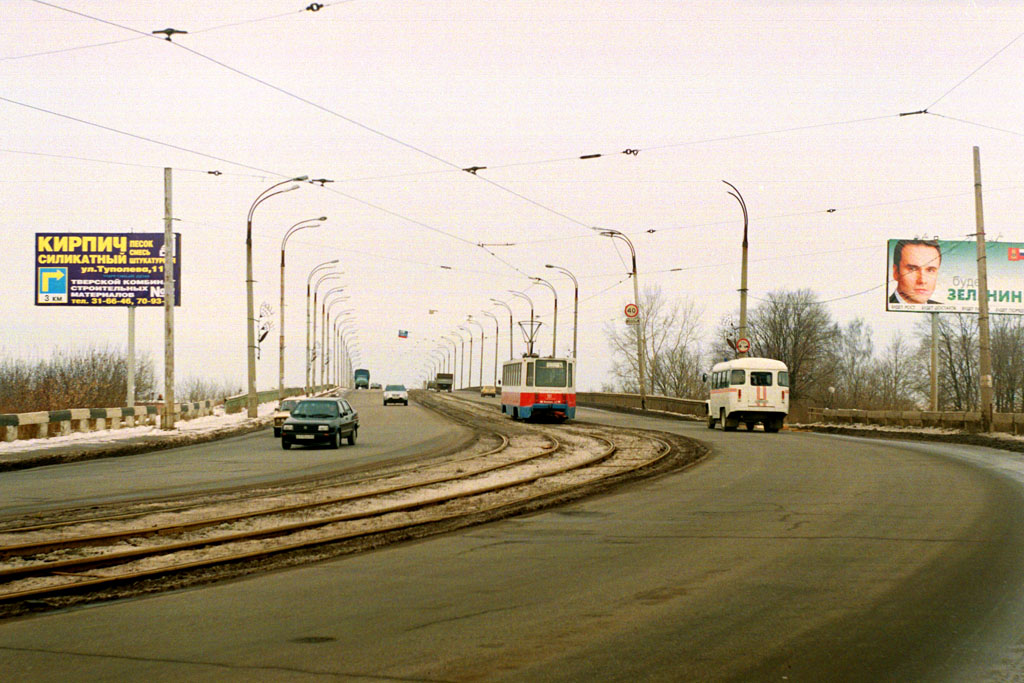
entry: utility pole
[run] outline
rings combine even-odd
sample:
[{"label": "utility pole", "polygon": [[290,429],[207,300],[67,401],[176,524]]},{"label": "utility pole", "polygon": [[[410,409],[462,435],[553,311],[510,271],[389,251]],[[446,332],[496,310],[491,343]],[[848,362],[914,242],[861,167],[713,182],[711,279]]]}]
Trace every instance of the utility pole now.
[{"label": "utility pole", "polygon": [[164,228],[164,302],[165,324],[165,368],[164,391],[164,409],[161,426],[162,430],[173,430],[175,421],[174,370],[174,277],[174,259],[175,245],[172,227],[172,168],[164,168],[165,207]]},{"label": "utility pole", "polygon": [[983,431],[990,432],[992,428],[993,402],[993,385],[988,305],[987,266],[982,201],[982,192],[979,148],[975,146],[973,150],[975,189],[976,219],[977,230],[976,234],[978,281],[979,324],[981,421]]}]

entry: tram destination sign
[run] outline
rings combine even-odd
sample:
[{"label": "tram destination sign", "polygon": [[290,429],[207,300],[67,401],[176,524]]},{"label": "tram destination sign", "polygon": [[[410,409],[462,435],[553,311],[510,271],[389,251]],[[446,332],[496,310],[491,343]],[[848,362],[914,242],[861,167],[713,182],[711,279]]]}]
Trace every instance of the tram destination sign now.
[{"label": "tram destination sign", "polygon": [[[978,313],[979,307],[977,242],[915,239],[888,240],[886,274],[886,310],[904,312],[929,312]],[[1024,243],[987,242],[985,247],[988,311],[993,314],[1024,314]]]},{"label": "tram destination sign", "polygon": [[[162,306],[164,302],[164,278],[165,258],[163,233],[36,233],[35,278],[35,304],[39,306]],[[181,234],[175,233],[174,266],[174,305],[181,306]]]}]

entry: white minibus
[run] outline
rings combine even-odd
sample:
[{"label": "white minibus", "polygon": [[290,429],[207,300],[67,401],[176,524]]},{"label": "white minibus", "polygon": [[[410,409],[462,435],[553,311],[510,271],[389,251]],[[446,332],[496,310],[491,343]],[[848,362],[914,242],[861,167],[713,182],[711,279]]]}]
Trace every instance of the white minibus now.
[{"label": "white minibus", "polygon": [[775,359],[744,357],[715,364],[710,374],[705,376],[705,381],[709,384],[710,396],[708,403],[708,428],[713,430],[717,422],[726,431],[736,430],[740,423],[744,423],[748,430],[753,430],[756,424],[761,423],[766,432],[779,432],[789,408],[789,377],[787,365]]}]

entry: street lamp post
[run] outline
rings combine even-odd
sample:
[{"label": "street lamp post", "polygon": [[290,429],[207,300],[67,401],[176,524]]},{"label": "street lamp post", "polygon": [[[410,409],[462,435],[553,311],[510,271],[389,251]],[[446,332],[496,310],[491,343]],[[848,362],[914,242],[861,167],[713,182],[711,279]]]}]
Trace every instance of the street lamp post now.
[{"label": "street lamp post", "polygon": [[[430,356],[435,365],[434,371],[432,377],[428,378],[428,382],[432,380],[436,382],[437,375],[444,370],[448,355],[446,347],[442,348],[438,347],[430,352]],[[440,357],[435,354],[440,354]]]},{"label": "street lamp post", "polygon": [[[339,279],[343,273],[339,272],[327,272],[318,277],[312,288],[312,344],[308,355],[310,359],[310,375],[311,379],[310,392],[316,387],[316,363],[315,352],[317,340],[317,303],[319,286],[324,282],[328,280],[335,280]],[[322,356],[323,350],[321,347],[320,353]]]},{"label": "street lamp post", "polygon": [[452,384],[455,389],[455,370],[458,359],[456,341],[447,336],[440,337],[452,344],[452,351],[449,371],[453,376]]},{"label": "street lamp post", "polygon": [[320,223],[315,223],[311,221],[326,221],[326,215],[315,219],[307,219],[294,224],[284,235],[281,246],[280,277],[279,350],[279,400],[284,400],[285,350],[285,323],[284,319],[285,307],[285,251],[287,241],[291,235],[301,229],[319,227]]},{"label": "street lamp post", "polygon": [[578,283],[576,277],[569,271],[562,267],[549,264],[545,267],[554,269],[567,275],[571,278],[574,284],[574,306],[573,329],[573,358],[577,359],[577,335],[578,313]]},{"label": "street lamp post", "polygon": [[[471,385],[471,375],[473,352],[473,337],[472,330],[461,324],[457,326],[460,342],[463,341],[461,337],[461,331],[466,331],[469,335],[469,349],[470,353],[469,360],[469,368],[467,374],[466,361],[465,357],[463,354],[462,371],[463,388],[466,388]],[[468,373],[468,384],[466,381],[466,376]]]},{"label": "street lamp post", "polygon": [[495,352],[493,385],[497,385],[498,352],[498,349],[500,333],[499,329],[500,325],[498,318],[493,313],[486,311],[482,311],[484,315],[486,315],[494,319],[496,328],[495,341]]},{"label": "street lamp post", "polygon": [[[723,180],[734,192],[727,193],[737,199],[742,209],[744,224],[743,231],[740,300],[740,322],[739,337],[749,341],[747,326],[747,274],[748,252],[748,212],[745,202],[737,188],[730,183]],[[737,349],[737,355],[741,357],[746,356],[748,352]]]},{"label": "street lamp post", "polygon": [[306,305],[306,366],[304,391],[308,396],[311,387],[310,380],[310,375],[312,364],[310,356],[311,349],[310,344],[310,309],[312,282],[314,275],[319,271],[333,264],[338,263],[339,259],[335,259],[320,264],[312,269],[307,278]]},{"label": "street lamp post", "polygon": [[509,312],[509,348],[510,346],[509,358],[511,361],[514,357],[513,348],[513,313],[511,308],[507,303],[494,298],[489,299],[497,305],[504,307]]},{"label": "street lamp post", "polygon": [[483,325],[470,317],[467,322],[475,324],[480,327],[481,333],[479,375],[479,380],[480,386],[483,386],[483,381],[482,379],[484,354],[485,338]]},{"label": "street lamp post", "polygon": [[523,292],[507,290],[515,296],[525,299],[530,304],[530,325],[527,343],[527,354],[533,356],[533,338],[535,333],[534,322],[534,305],[531,298]]},{"label": "street lamp post", "polygon": [[[332,288],[325,293],[321,303],[321,311],[320,320],[321,324],[320,339],[320,343],[321,353],[317,364],[319,380],[319,384],[323,385],[327,383],[326,372],[330,358],[328,343],[329,322],[328,313],[330,307],[328,300],[331,295],[342,292],[347,285]],[[329,302],[331,306],[338,300]]]},{"label": "street lamp post", "polygon": [[253,289],[252,236],[252,224],[253,214],[258,204],[273,196],[299,188],[299,184],[279,191],[275,189],[286,183],[304,181],[309,176],[299,176],[275,184],[263,191],[251,205],[247,217],[246,252],[247,330],[247,354],[248,386],[247,409],[248,417],[253,418],[257,416],[256,366],[255,357],[256,344],[255,335],[255,328],[256,320],[254,316]]},{"label": "street lamp post", "polygon": [[548,287],[552,291],[554,298],[554,307],[552,328],[553,332],[553,337],[552,358],[557,357],[557,324],[558,302],[557,292],[551,283],[539,277],[532,277],[531,279]]},{"label": "street lamp post", "polygon": [[334,326],[335,338],[335,384],[340,387],[345,387],[344,382],[346,377],[345,366],[347,362],[347,357],[344,333],[351,329],[345,326],[353,321],[342,312],[340,312]]},{"label": "street lamp post", "polygon": [[[335,305],[348,300],[348,296],[342,296],[332,300],[328,304],[328,295],[324,296],[324,314],[322,318],[323,328],[323,341],[322,345],[325,351],[328,348],[334,348],[333,340],[330,336],[335,327],[331,324],[331,310]],[[330,380],[330,368],[331,354],[324,353],[321,359],[321,377],[322,383],[327,384]],[[350,312],[354,309],[346,309],[338,313],[339,318]],[[332,291],[342,291],[342,287]]]},{"label": "street lamp post", "polygon": [[[641,410],[646,410],[645,365],[645,351],[646,344],[644,330],[646,323],[646,313],[641,309],[638,325],[637,337],[638,374],[641,403]],[[632,276],[633,280],[635,305],[640,307],[638,279],[637,274],[636,253],[633,245],[626,235],[619,231],[608,229],[598,229],[601,235],[615,239],[619,239],[625,242],[630,248],[632,260]]]}]

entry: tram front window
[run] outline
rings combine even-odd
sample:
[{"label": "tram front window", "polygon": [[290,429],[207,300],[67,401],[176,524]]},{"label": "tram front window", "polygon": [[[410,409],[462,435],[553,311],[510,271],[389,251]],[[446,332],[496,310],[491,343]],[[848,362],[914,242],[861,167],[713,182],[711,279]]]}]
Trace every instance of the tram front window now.
[{"label": "tram front window", "polygon": [[538,360],[536,363],[536,386],[541,387],[563,388],[567,386],[566,380],[567,376],[566,361],[558,360]]}]

